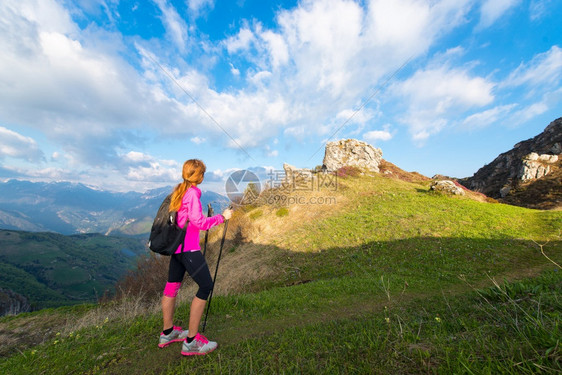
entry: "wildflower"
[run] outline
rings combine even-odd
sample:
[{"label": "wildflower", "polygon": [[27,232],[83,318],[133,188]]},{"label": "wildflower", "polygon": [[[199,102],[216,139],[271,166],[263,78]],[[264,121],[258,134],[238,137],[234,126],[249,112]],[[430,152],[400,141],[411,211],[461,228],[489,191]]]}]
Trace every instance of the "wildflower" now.
[{"label": "wildflower", "polygon": [[32,350],[31,353],[31,355],[35,355],[37,352],[37,350]]},{"label": "wildflower", "polygon": [[437,316],[436,318],[435,316],[435,320],[439,323],[441,323],[441,318]]},{"label": "wildflower", "polygon": [[385,321],[388,323],[390,323],[390,319],[387,317],[386,316]]},{"label": "wildflower", "polygon": [[104,321],[104,324],[108,322],[109,320],[109,319],[107,316]]},{"label": "wildflower", "polygon": [[58,345],[59,340],[56,340],[52,343],[56,345],[57,343]]},{"label": "wildflower", "polygon": [[61,335],[60,331],[59,333],[58,331],[56,334],[57,337]]}]

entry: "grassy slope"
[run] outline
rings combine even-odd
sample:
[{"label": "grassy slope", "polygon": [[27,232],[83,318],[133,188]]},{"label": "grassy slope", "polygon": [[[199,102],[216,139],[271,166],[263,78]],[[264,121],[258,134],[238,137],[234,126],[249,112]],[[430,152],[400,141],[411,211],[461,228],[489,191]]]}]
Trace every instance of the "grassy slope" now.
[{"label": "grassy slope", "polygon": [[[541,254],[538,244],[550,241],[542,248],[555,262],[562,263],[562,245],[560,239],[562,212],[544,212],[429,193],[427,183],[410,183],[378,177],[342,179],[337,192],[323,192],[338,197],[337,208],[293,206],[285,217],[276,215],[277,209],[261,207],[247,214],[255,228],[260,228],[255,244],[228,245],[223,266],[224,283],[236,282],[229,272],[245,261],[275,271],[246,285],[247,292],[215,296],[207,334],[219,342],[220,350],[203,358],[181,358],[179,344],[164,350],[157,350],[155,342],[162,318],[157,314],[127,319],[115,319],[75,332],[52,337],[48,343],[31,348],[0,362],[0,373],[113,373],[117,374],[206,372],[263,373],[325,372],[476,373],[560,371],[560,310],[561,272]],[[494,280],[534,277],[544,276],[489,289]],[[3,330],[17,326],[21,318],[0,319]],[[187,308],[184,304],[177,310],[177,323],[187,322]]]}]

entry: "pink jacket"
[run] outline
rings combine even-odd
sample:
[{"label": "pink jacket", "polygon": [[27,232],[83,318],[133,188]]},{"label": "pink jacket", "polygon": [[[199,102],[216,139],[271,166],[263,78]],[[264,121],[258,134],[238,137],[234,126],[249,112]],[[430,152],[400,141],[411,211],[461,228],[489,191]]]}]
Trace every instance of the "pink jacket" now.
[{"label": "pink jacket", "polygon": [[[200,199],[201,195],[201,190],[195,186],[191,186],[186,192],[183,197],[180,209],[178,212],[178,224],[182,227],[184,226],[187,219],[189,219],[189,223],[187,229],[185,239],[185,251],[196,251],[200,250],[200,230],[207,230],[213,226],[223,223],[224,219],[222,215],[216,215],[209,218],[203,215],[201,203]],[[177,249],[176,254],[181,252],[181,244]]]}]

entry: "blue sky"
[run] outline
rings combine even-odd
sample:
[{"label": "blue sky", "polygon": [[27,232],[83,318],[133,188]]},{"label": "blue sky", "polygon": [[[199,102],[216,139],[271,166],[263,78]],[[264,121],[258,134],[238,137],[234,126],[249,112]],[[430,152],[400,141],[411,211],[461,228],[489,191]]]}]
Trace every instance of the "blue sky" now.
[{"label": "blue sky", "polygon": [[141,191],[178,182],[183,161],[194,157],[204,160],[209,168],[203,188],[220,191],[231,170],[243,168],[282,168],[283,162],[310,169],[322,163],[325,142],[345,138],[364,140],[383,150],[383,158],[408,171],[417,171],[430,177],[437,173],[466,178],[520,141],[538,135],[552,121],[562,115],[562,2],[557,0],[318,0],[288,1],[238,0],[163,0],[141,1],[97,0],[2,0],[0,10],[0,179],[16,178],[37,181],[73,181],[117,191]]}]

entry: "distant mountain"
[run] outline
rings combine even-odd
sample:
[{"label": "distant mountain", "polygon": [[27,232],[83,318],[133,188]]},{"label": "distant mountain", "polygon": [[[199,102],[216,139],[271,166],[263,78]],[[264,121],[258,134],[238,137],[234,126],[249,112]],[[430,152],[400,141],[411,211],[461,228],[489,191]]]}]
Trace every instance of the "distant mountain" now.
[{"label": "distant mountain", "polygon": [[[0,183],[0,229],[6,229],[32,231],[49,231],[63,234],[92,233],[139,235],[148,233],[154,216],[165,196],[171,192],[172,186],[151,190],[145,193],[132,192],[122,193],[98,190],[79,184],[66,182],[46,183],[15,180]],[[217,213],[229,203],[227,198],[214,192],[204,191],[201,200],[205,208],[210,202]]]},{"label": "distant mountain", "polygon": [[532,208],[547,209],[562,208],[562,118],[559,118],[548,125],[542,133],[532,138],[516,144],[513,149],[499,155],[495,160],[481,168],[471,177],[458,180],[465,186],[472,190],[480,192],[497,199],[505,203]]},{"label": "distant mountain", "polygon": [[15,314],[50,307],[95,301],[107,291],[111,292],[115,284],[127,271],[135,266],[139,255],[147,254],[145,241],[141,239],[106,236],[99,234],[86,234],[66,236],[55,233],[0,230],[0,316],[8,313]]}]

